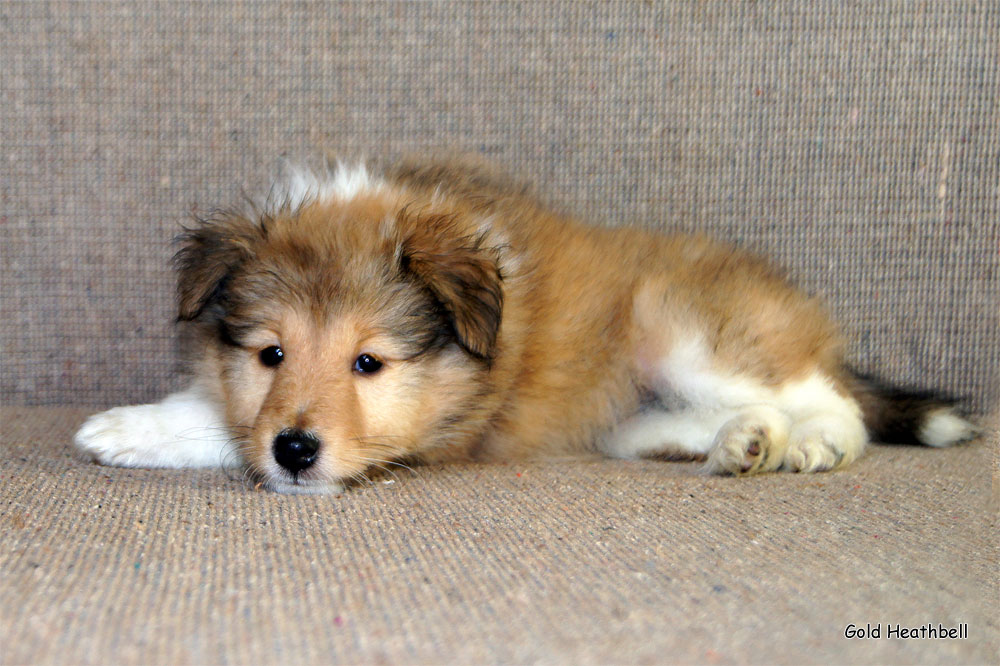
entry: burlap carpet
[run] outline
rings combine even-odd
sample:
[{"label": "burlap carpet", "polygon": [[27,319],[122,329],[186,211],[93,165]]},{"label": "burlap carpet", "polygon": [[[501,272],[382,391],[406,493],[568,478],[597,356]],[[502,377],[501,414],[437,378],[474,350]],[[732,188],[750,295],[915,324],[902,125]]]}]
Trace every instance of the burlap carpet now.
[{"label": "burlap carpet", "polygon": [[[879,446],[848,471],[819,475],[771,475],[753,479],[706,477],[692,464],[602,461],[523,465],[428,467],[381,478],[336,497],[297,497],[255,491],[217,471],[147,471],[103,468],[77,459],[66,444],[84,410],[6,407],[2,412],[4,465],[0,482],[2,663],[558,663],[996,663],[998,646],[997,493],[990,488],[997,471],[997,438],[950,450]],[[968,639],[902,640],[886,636],[890,625],[914,626],[967,624]],[[881,639],[847,639],[849,625],[881,624]]]}]

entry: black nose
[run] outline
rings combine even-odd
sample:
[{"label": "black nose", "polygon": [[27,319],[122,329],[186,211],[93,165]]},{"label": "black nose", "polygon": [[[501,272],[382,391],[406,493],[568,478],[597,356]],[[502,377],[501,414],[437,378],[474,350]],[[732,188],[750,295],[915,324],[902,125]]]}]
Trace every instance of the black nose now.
[{"label": "black nose", "polygon": [[309,467],[315,462],[320,445],[320,441],[314,436],[304,431],[291,429],[282,431],[275,437],[273,445],[273,455],[278,464],[292,473],[297,473]]}]

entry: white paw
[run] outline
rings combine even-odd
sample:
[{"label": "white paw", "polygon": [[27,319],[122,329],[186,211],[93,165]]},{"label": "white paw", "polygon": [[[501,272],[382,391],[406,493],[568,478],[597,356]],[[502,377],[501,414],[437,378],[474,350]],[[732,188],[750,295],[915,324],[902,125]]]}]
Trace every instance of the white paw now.
[{"label": "white paw", "polygon": [[797,441],[790,446],[785,458],[784,467],[790,471],[799,472],[817,472],[831,469],[837,466],[843,459],[843,454],[836,446],[819,435],[814,438]]},{"label": "white paw", "polygon": [[794,428],[790,437],[789,446],[784,458],[783,468],[789,471],[809,473],[829,470],[848,464],[857,458],[863,450],[866,439],[863,429],[848,423],[835,423],[824,419],[813,423],[807,422]]},{"label": "white paw", "polygon": [[105,465],[124,467],[170,468],[227,466],[239,465],[240,461],[233,448],[230,432],[216,417],[215,411],[207,408],[203,402],[190,401],[186,403],[175,398],[156,404],[119,407],[92,416],[83,424],[74,437],[75,447],[94,460]]},{"label": "white paw", "polygon": [[77,448],[101,464],[117,466],[141,466],[144,462],[141,450],[149,448],[150,439],[158,441],[165,438],[165,434],[156,430],[158,419],[151,413],[155,406],[151,405],[118,407],[90,417],[81,427],[74,437],[74,442]]},{"label": "white paw", "polygon": [[781,466],[788,435],[786,420],[770,409],[767,413],[760,412],[739,416],[726,423],[719,432],[708,458],[707,466],[710,472],[728,474],[752,474],[774,470]]}]

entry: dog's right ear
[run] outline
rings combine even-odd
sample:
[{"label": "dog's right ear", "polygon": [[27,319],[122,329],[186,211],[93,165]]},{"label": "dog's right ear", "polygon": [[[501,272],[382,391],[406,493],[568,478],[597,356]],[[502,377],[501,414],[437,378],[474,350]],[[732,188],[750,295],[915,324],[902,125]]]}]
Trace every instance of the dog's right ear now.
[{"label": "dog's right ear", "polygon": [[251,253],[252,244],[260,234],[260,227],[244,217],[237,215],[227,215],[205,220],[198,220],[197,226],[187,229],[175,239],[182,245],[173,260],[178,273],[179,320],[189,320],[197,319],[207,307],[221,298],[230,275]]}]

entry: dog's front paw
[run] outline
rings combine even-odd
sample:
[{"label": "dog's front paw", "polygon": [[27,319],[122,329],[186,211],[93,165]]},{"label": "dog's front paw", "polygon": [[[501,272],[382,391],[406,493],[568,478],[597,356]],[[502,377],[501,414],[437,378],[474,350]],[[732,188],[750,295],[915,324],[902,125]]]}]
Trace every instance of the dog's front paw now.
[{"label": "dog's front paw", "polygon": [[196,394],[189,392],[174,395],[160,403],[115,408],[92,416],[82,425],[74,437],[76,448],[97,462],[109,466],[177,468],[189,467],[234,466],[241,464],[229,430],[222,421],[215,407]]},{"label": "dog's front paw", "polygon": [[119,407],[91,416],[80,428],[74,437],[74,443],[79,450],[101,464],[114,466],[135,467],[150,463],[142,454],[144,449],[148,451],[150,442],[164,440],[164,435],[157,427],[159,420],[153,412],[155,405],[135,406]]}]

